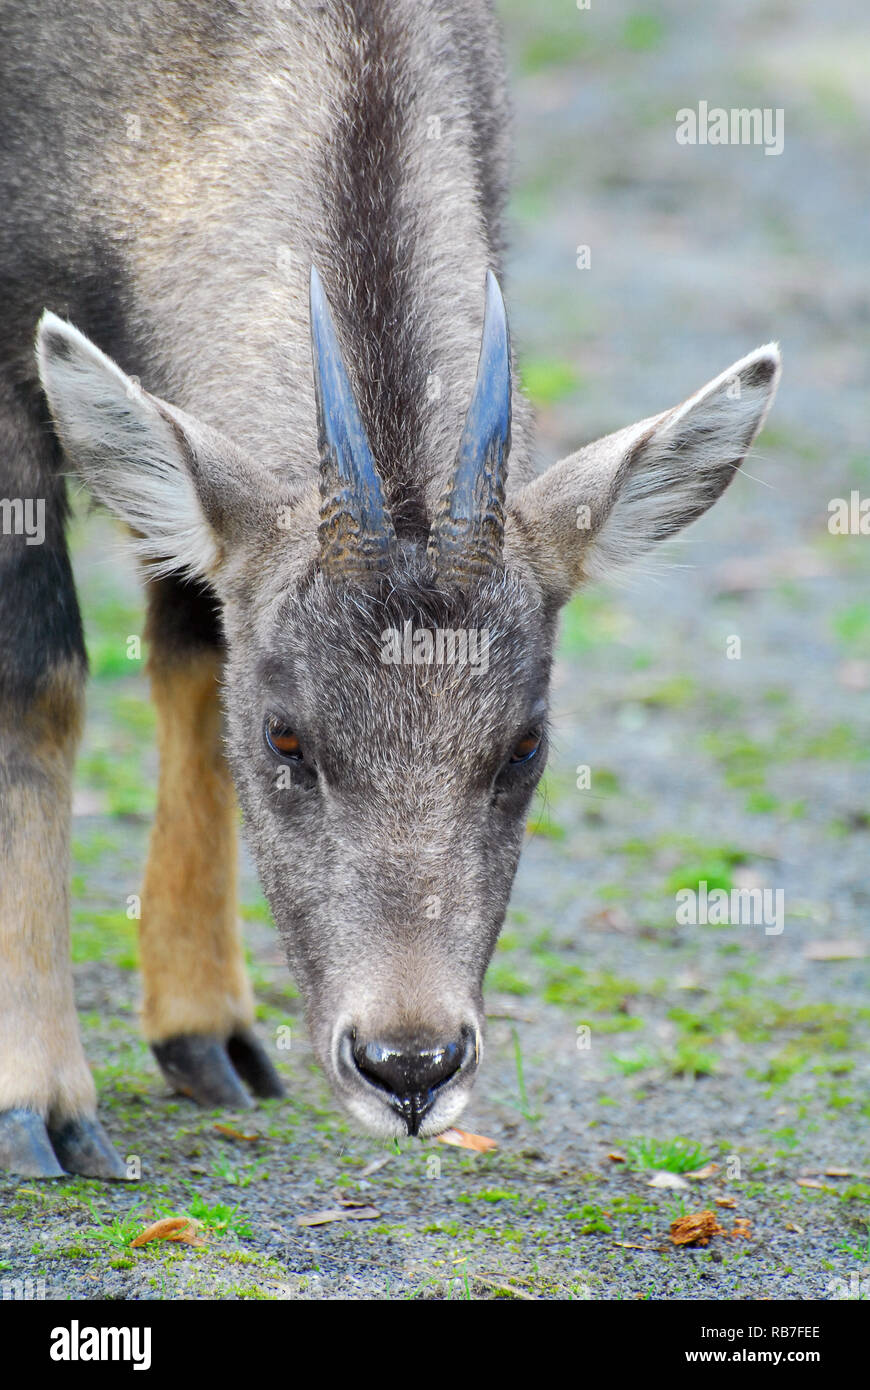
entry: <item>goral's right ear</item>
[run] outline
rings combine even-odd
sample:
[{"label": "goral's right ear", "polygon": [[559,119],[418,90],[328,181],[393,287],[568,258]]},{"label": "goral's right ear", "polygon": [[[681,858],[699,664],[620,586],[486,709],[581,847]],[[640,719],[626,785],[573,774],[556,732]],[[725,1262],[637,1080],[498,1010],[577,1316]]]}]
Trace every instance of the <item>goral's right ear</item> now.
[{"label": "goral's right ear", "polygon": [[766,417],[781,373],[777,346],[767,345],[741,359],[681,405],[604,438],[557,463],[510,498],[504,550],[508,563],[531,568],[545,594],[553,603],[564,603],[584,581],[614,573],[703,514],[729,485]]},{"label": "goral's right ear", "polygon": [[96,497],[134,531],[134,545],[154,575],[176,571],[213,579],[229,550],[257,528],[275,525],[288,500],[280,482],[268,469],[246,458],[230,440],[144,390],[73,326],[46,310],[39,324],[36,349],[40,377],[63,450]]}]

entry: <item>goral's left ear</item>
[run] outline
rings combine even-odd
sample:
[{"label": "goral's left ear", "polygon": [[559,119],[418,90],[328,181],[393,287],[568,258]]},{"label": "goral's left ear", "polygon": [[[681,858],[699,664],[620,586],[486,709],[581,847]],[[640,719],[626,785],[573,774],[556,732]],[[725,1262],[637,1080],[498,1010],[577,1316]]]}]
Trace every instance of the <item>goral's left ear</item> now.
[{"label": "goral's left ear", "polygon": [[562,604],[583,581],[613,573],[701,516],[729,485],[766,417],[780,377],[780,354],[772,343],[744,357],[679,406],[599,440],[552,466],[511,498],[506,526],[505,559],[522,567],[531,567],[549,600]]},{"label": "goral's left ear", "polygon": [[37,338],[37,356],[40,378],[64,453],[97,498],[134,531],[134,546],[154,576],[175,571],[212,580],[245,541],[278,528],[288,495],[270,471],[247,457],[230,440],[143,389],[73,326],[46,310],[40,321]]}]

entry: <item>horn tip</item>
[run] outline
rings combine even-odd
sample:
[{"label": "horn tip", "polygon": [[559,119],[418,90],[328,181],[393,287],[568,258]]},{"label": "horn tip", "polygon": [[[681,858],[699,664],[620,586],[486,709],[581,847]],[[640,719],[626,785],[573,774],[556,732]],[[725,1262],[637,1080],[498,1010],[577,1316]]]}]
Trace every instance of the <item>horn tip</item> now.
[{"label": "horn tip", "polygon": [[504,301],[499,282],[492,269],[487,269],[486,276],[486,299],[488,304],[492,304],[500,308],[504,312]]},{"label": "horn tip", "polygon": [[325,297],[322,280],[316,267],[312,261],[310,268],[309,285],[309,298],[313,318],[315,309],[320,312],[325,302]]}]

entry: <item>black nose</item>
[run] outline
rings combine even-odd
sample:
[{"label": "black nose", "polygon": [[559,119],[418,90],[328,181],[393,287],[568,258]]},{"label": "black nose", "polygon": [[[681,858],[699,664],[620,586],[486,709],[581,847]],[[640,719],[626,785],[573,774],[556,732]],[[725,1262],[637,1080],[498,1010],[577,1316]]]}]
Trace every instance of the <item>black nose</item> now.
[{"label": "black nose", "polygon": [[464,1030],[456,1041],[424,1044],[412,1042],[364,1041],[354,1036],[352,1043],[352,1055],[357,1069],[367,1080],[386,1092],[394,1109],[405,1119],[409,1134],[417,1135],[422,1119],[435,1103],[437,1090],[460,1070],[469,1053],[470,1030]]}]

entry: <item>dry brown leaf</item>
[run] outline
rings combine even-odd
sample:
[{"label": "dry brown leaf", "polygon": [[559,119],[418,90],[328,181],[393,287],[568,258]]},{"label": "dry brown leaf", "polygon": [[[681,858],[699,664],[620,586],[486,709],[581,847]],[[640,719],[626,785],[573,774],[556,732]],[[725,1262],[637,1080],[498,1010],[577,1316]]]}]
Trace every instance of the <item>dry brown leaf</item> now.
[{"label": "dry brown leaf", "polygon": [[804,1187],[824,1190],[826,1185],[821,1182],[814,1179],[806,1178],[798,1178],[796,1181],[797,1185]]},{"label": "dry brown leaf", "polygon": [[697,1170],[688,1172],[684,1175],[689,1179],[696,1180],[703,1180],[714,1176],[719,1170],[719,1164],[712,1162]]},{"label": "dry brown leaf", "polygon": [[139,1247],[154,1240],[166,1240],[204,1246],[205,1242],[198,1236],[199,1224],[188,1217],[164,1217],[152,1223],[130,1242],[131,1247]]},{"label": "dry brown leaf", "polygon": [[806,945],[803,952],[804,959],[821,962],[854,959],[862,959],[867,953],[866,945],[861,941],[856,939],[813,941]]},{"label": "dry brown leaf", "polygon": [[351,1207],[343,1206],[304,1215],[297,1217],[297,1225],[305,1227],[311,1227],[329,1224],[336,1221],[349,1220],[366,1220],[375,1219],[380,1216],[380,1212],[372,1206],[357,1206]]},{"label": "dry brown leaf", "polygon": [[688,1189],[689,1185],[682,1176],[664,1170],[655,1173],[653,1177],[646,1185],[653,1188],[683,1190]]},{"label": "dry brown leaf", "polygon": [[785,1229],[790,1232],[800,1235],[804,1235],[804,1228],[792,1222],[785,1222]]},{"label": "dry brown leaf", "polygon": [[627,1161],[625,1155],[615,1151],[613,1152],[609,1152],[607,1156],[609,1160],[615,1163],[624,1163]]},{"label": "dry brown leaf", "polygon": [[825,1176],[832,1177],[849,1177],[853,1176],[853,1170],[845,1168],[832,1166],[827,1168],[824,1170]]},{"label": "dry brown leaf", "polygon": [[724,1208],[732,1208],[736,1207],[736,1202],[735,1198],[728,1196],[719,1196],[714,1199],[717,1206]]},{"label": "dry brown leaf", "polygon": [[726,1233],[732,1238],[751,1240],[751,1224],[748,1218],[736,1218],[734,1226],[730,1233]]},{"label": "dry brown leaf", "polygon": [[220,1123],[215,1123],[214,1127],[217,1131],[226,1136],[235,1140],[250,1142],[257,1142],[262,1136],[258,1134],[246,1134],[239,1131],[230,1126]]},{"label": "dry brown leaf", "polygon": [[684,1216],[670,1223],[670,1238],[676,1246],[699,1244],[705,1247],[714,1234],[725,1234],[712,1210],[704,1210],[700,1212]]},{"label": "dry brown leaf", "polygon": [[436,1136],[437,1141],[477,1152],[489,1152],[497,1148],[497,1142],[487,1137],[477,1135],[455,1128],[451,1128]]},{"label": "dry brown leaf", "polygon": [[196,1233],[190,1228],[170,1238],[190,1245],[197,1248],[205,1248],[207,1244],[206,1240],[200,1235]]},{"label": "dry brown leaf", "polygon": [[586,926],[593,929],[598,929],[623,933],[631,931],[632,921],[627,912],[622,907],[618,906],[608,906],[590,915],[586,920]]}]

